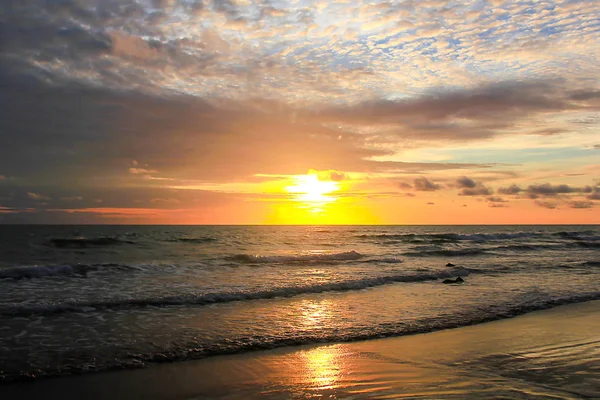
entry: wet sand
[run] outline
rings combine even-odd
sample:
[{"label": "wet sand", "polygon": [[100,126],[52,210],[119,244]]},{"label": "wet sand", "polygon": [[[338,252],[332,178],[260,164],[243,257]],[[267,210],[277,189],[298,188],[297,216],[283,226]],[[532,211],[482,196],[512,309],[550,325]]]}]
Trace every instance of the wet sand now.
[{"label": "wet sand", "polygon": [[0,386],[0,398],[5,399],[203,399],[237,399],[260,398],[272,399],[307,398],[393,399],[398,398],[464,398],[554,399],[600,398],[600,300],[583,303],[563,306],[510,319],[473,326],[424,334],[351,343],[303,346],[211,358],[198,361],[164,364],[145,369],[92,374],[5,385]]}]

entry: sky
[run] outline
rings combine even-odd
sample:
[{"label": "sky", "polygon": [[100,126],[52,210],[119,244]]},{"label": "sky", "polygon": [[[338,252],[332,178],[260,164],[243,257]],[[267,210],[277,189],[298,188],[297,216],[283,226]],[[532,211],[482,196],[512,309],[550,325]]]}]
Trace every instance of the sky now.
[{"label": "sky", "polygon": [[0,223],[91,224],[600,224],[600,5],[599,1],[448,0],[351,1],[259,0],[3,0],[0,6]]}]

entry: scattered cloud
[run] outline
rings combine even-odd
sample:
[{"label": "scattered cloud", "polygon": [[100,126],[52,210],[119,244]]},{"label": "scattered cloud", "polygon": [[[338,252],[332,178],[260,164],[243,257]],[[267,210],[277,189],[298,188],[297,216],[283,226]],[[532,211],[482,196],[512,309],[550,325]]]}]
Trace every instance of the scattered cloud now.
[{"label": "scattered cloud", "polygon": [[142,168],[133,167],[128,169],[130,173],[135,175],[140,174],[147,174],[156,173],[159,171],[155,170],[148,169]]},{"label": "scattered cloud", "polygon": [[556,209],[558,208],[558,204],[557,202],[549,201],[536,200],[535,203],[537,205],[544,208],[551,209]]},{"label": "scattered cloud", "polygon": [[464,196],[485,196],[493,194],[493,190],[482,183],[481,182],[477,182],[465,176],[463,176],[456,181],[459,188],[461,188],[459,195]]},{"label": "scattered cloud", "polygon": [[508,187],[502,187],[498,189],[498,193],[503,194],[509,195],[513,195],[518,194],[524,190],[517,186],[519,185],[513,184]]},{"label": "scattered cloud", "polygon": [[[584,185],[600,175],[596,155],[600,105],[600,26],[597,22],[600,6],[597,1],[495,1],[355,2],[342,5],[332,2],[253,2],[233,0],[122,0],[15,1],[0,14],[0,133],[0,195],[5,210],[25,210],[29,219],[75,218],[79,206],[88,221],[97,222],[102,214],[125,215],[128,208],[182,210],[200,204],[207,207],[239,200],[242,185],[253,185],[254,195],[261,192],[260,184],[315,169],[321,179],[351,185],[357,199],[414,196],[397,190],[416,191],[421,199],[459,196],[482,196],[480,205],[498,206],[507,201],[493,192],[508,198],[529,197],[543,207],[574,213],[569,207],[600,201],[598,188]],[[52,213],[26,211],[53,208]],[[102,208],[92,199],[103,199]]]},{"label": "scattered cloud", "polygon": [[424,177],[419,177],[414,180],[414,186],[415,190],[420,191],[435,191],[440,189],[442,187],[438,184],[436,184]]},{"label": "scattered cloud", "polygon": [[579,188],[575,188],[565,184],[555,185],[546,183],[539,185],[530,185],[526,191],[530,197],[535,198],[535,196],[555,196],[559,194],[564,194],[568,193],[581,192],[585,191],[586,189]]},{"label": "scattered cloud", "polygon": [[600,200],[600,191],[596,191],[586,197],[590,200]]},{"label": "scattered cloud", "polygon": [[50,200],[50,197],[46,196],[47,195],[40,194],[33,192],[28,192],[27,195],[30,199],[43,201],[48,200]]},{"label": "scattered cloud", "polygon": [[469,188],[471,189],[476,187],[476,182],[473,180],[465,176],[461,177],[457,180],[457,182],[459,188]]},{"label": "scattered cloud", "polygon": [[571,201],[573,202],[569,202],[569,207],[574,208],[581,209],[585,209],[592,208],[594,205],[595,204],[591,201]]}]

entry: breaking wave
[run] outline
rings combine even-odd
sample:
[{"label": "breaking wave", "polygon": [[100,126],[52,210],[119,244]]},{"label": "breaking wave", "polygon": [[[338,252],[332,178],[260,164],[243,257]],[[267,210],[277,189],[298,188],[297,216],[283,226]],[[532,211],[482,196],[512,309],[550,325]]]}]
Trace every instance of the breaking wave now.
[{"label": "breaking wave", "polygon": [[292,297],[304,294],[313,294],[318,293],[352,291],[394,283],[401,283],[422,282],[457,276],[468,276],[471,272],[463,267],[451,270],[409,275],[393,275],[355,280],[302,286],[291,286],[255,292],[234,292],[210,293],[192,296],[192,295],[149,298],[139,298],[119,299],[111,301],[85,302],[73,302],[33,306],[13,306],[0,308],[0,316],[14,316],[45,315],[69,312],[85,312],[103,310],[122,309],[146,307],[162,307],[188,305],[204,306],[205,305],[238,301],[262,300],[267,299]]},{"label": "breaking wave", "polygon": [[217,239],[212,237],[199,237],[197,238],[180,238],[168,240],[172,242],[195,243],[208,243],[217,241]]},{"label": "breaking wave", "polygon": [[431,332],[479,324],[496,320],[510,318],[531,312],[556,307],[562,305],[600,299],[600,292],[553,298],[531,302],[507,305],[493,305],[470,313],[442,318],[437,317],[423,318],[415,323],[407,324],[400,322],[392,324],[383,324],[366,327],[360,326],[343,331],[329,330],[290,337],[285,335],[277,336],[265,336],[237,337],[209,344],[187,341],[176,342],[171,346],[154,352],[138,353],[117,353],[103,359],[86,357],[84,362],[32,372],[20,370],[4,371],[0,376],[0,382],[9,382],[30,380],[34,377],[54,377],[82,373],[141,368],[158,363],[188,361],[221,355],[257,351],[292,346],[322,343],[350,342]]},{"label": "breaking wave", "polygon": [[589,230],[591,231],[565,231],[553,233],[539,232],[488,233],[463,234],[449,233],[415,234],[366,234],[358,235],[357,238],[370,239],[381,239],[390,241],[389,244],[398,243],[394,240],[399,240],[403,242],[422,242],[426,241],[435,242],[448,242],[469,241],[480,242],[528,238],[563,238],[575,240],[590,240],[595,241],[600,240],[600,236],[598,236],[598,232]]},{"label": "breaking wave", "polygon": [[124,240],[112,237],[98,237],[96,238],[54,238],[49,240],[50,245],[59,248],[75,248],[98,247],[102,247],[118,245],[129,244],[135,244],[135,242],[127,240]]},{"label": "breaking wave", "polygon": [[104,269],[118,269],[122,270],[135,269],[132,267],[121,264],[94,264],[90,265],[86,264],[76,264],[74,265],[60,265],[38,266],[20,266],[0,269],[0,279],[7,279],[18,280],[25,279],[44,278],[62,276],[86,276],[88,272],[97,271]]},{"label": "breaking wave", "polygon": [[357,260],[362,258],[365,256],[353,250],[352,251],[337,253],[320,253],[292,255],[260,255],[240,254],[230,257],[230,260],[249,264],[272,263],[296,263],[320,261],[344,261]]},{"label": "breaking wave", "polygon": [[447,257],[472,256],[476,256],[485,254],[488,252],[484,249],[478,248],[465,248],[461,249],[449,249],[427,250],[405,252],[401,254],[405,256],[416,257],[446,256]]}]

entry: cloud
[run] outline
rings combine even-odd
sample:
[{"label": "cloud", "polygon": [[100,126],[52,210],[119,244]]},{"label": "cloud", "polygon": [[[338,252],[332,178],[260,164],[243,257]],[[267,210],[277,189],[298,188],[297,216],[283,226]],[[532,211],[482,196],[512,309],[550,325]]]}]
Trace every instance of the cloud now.
[{"label": "cloud", "polygon": [[525,193],[530,198],[535,199],[539,197],[553,197],[563,195],[578,193],[592,193],[597,191],[597,187],[588,186],[578,187],[572,186],[565,184],[559,184],[555,185],[550,183],[544,183],[542,184],[538,184],[530,185],[524,189],[515,184],[508,187],[499,188],[498,192],[502,194],[511,195],[516,195],[520,193]]},{"label": "cloud", "polygon": [[556,209],[558,208],[558,204],[557,202],[547,201],[536,200],[535,203],[537,205],[544,208],[551,209]]},{"label": "cloud", "polygon": [[365,135],[345,135],[340,139],[340,130],[294,117],[294,112],[281,103],[211,101],[183,96],[163,98],[136,92],[120,92],[104,88],[95,88],[63,81],[61,87],[46,84],[40,77],[28,70],[11,72],[0,76],[4,88],[0,97],[0,130],[8,133],[0,137],[0,169],[13,177],[26,176],[32,181],[53,185],[63,184],[121,181],[125,180],[119,166],[134,160],[144,160],[144,165],[152,165],[151,169],[137,165],[129,171],[133,174],[142,174],[146,171],[161,171],[154,178],[174,178],[216,182],[242,180],[257,174],[301,174],[310,169],[356,172],[403,172],[418,173],[426,171],[489,167],[485,164],[470,163],[377,161],[373,157],[392,155],[393,151],[372,144]]},{"label": "cloud", "polygon": [[43,201],[48,200],[50,200],[51,199],[47,196],[33,192],[27,192],[27,195],[30,199]]},{"label": "cloud", "polygon": [[349,180],[350,178],[348,175],[342,172],[334,170],[322,171],[309,170],[309,174],[313,173],[317,174],[320,180],[329,181],[339,182],[340,181]]},{"label": "cloud", "polygon": [[497,203],[504,203],[507,201],[502,198],[497,196],[490,196],[492,197],[488,197],[487,200],[488,202]]},{"label": "cloud", "polygon": [[440,189],[442,187],[438,184],[436,184],[424,177],[419,177],[414,180],[414,186],[415,190],[420,191],[435,191]]},{"label": "cloud", "polygon": [[475,188],[464,188],[460,191],[459,195],[464,196],[484,196],[493,194],[493,190],[492,189],[487,187],[483,184],[479,182],[478,182]]},{"label": "cloud", "polygon": [[560,194],[564,194],[582,192],[589,192],[589,188],[582,188],[572,187],[568,185],[564,184],[554,185],[547,183],[543,184],[537,185],[531,185],[527,188],[526,192],[531,198],[535,198],[539,196],[551,197]]},{"label": "cloud", "polygon": [[502,187],[498,189],[498,193],[503,194],[512,195],[517,194],[523,191],[518,185],[514,184],[513,184],[508,187]]},{"label": "cloud", "polygon": [[[127,208],[135,198],[148,208],[168,206],[148,199],[174,199],[186,205],[196,200],[180,193],[172,194],[163,186],[191,188],[209,184],[255,182],[256,176],[303,174],[310,169],[321,171],[331,180],[346,180],[357,172],[362,176],[386,175],[390,186],[407,174],[428,176],[413,185],[403,182],[394,189],[440,190],[449,176],[468,175],[458,181],[461,196],[491,196],[490,182],[500,180],[500,195],[564,199],[580,193],[595,201],[597,192],[583,188],[573,173],[594,174],[592,155],[572,156],[571,144],[588,152],[599,147],[594,136],[600,104],[599,28],[595,17],[600,10],[597,1],[495,1],[491,8],[474,1],[379,2],[329,3],[174,0],[60,0],[13,1],[0,15],[0,133],[0,191],[16,193],[9,209],[41,208],[41,202],[26,193],[40,194],[55,210],[74,208],[66,199],[82,196],[81,207],[93,209],[92,199],[103,199],[111,209]],[[521,146],[520,141],[531,148],[504,154],[524,182],[537,182],[533,170],[539,168],[568,180],[565,185],[505,186],[507,177],[492,172],[505,168],[486,155],[488,146]],[[565,149],[560,164],[530,164],[543,148]],[[452,145],[450,154],[410,158],[410,151],[423,148],[440,150]],[[60,213],[34,213],[47,222]],[[464,155],[473,145],[482,152]],[[92,210],[85,217],[95,221]]]},{"label": "cloud", "polygon": [[135,167],[129,168],[129,170],[130,173],[135,175],[140,174],[145,174],[156,173],[159,171],[155,170],[142,168]]},{"label": "cloud", "polygon": [[569,207],[579,209],[585,209],[592,208],[594,205],[594,203],[590,201],[572,201],[570,202],[569,203]]},{"label": "cloud", "polygon": [[457,180],[457,182],[458,186],[461,188],[475,188],[476,186],[476,182],[473,180],[465,176],[461,177]]},{"label": "cloud", "polygon": [[477,182],[465,176],[463,176],[456,181],[459,188],[461,188],[459,195],[462,196],[484,196],[493,194],[493,190],[482,183],[481,182]]}]

